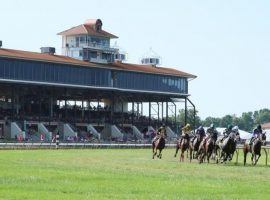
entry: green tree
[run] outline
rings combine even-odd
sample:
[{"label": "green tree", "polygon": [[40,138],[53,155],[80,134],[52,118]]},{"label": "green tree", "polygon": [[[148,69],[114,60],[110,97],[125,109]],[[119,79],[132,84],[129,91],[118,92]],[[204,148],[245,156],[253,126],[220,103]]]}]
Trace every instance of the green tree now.
[{"label": "green tree", "polygon": [[[185,110],[180,108],[179,113],[177,116],[177,122],[180,123],[181,126],[184,126],[185,124]],[[187,123],[189,123],[192,127],[193,129],[194,127],[194,110],[192,109],[188,109],[187,114]],[[195,128],[198,128],[196,127],[202,124],[202,122],[199,116],[198,115],[198,111],[196,111],[195,118]]]},{"label": "green tree", "polygon": [[258,111],[255,111],[253,115],[254,119],[254,123],[256,124],[260,124],[265,123],[270,121],[270,110],[268,109],[262,109]]},{"label": "green tree", "polygon": [[247,131],[252,131],[252,130],[254,126],[253,112],[244,112],[243,114],[242,112],[241,120],[242,121],[240,126],[240,124],[239,123],[239,128],[244,130]]},{"label": "green tree", "polygon": [[219,127],[221,122],[221,119],[220,118],[208,117],[206,119],[202,121],[202,125],[205,127],[209,127],[212,123],[217,127]]}]

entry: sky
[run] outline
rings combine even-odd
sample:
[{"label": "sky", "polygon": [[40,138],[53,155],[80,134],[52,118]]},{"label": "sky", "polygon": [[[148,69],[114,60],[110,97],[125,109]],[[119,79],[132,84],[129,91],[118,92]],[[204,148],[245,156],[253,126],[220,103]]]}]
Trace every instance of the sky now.
[{"label": "sky", "polygon": [[264,0],[223,0],[169,0],[165,1],[149,0],[138,0],[134,1],[120,0],[79,0],[75,1],[59,0],[9,0],[1,2],[0,21],[0,38],[3,42],[3,47],[8,48],[40,52],[40,46],[51,46],[56,47],[57,53],[61,54],[61,37],[56,34],[73,26],[81,24],[87,19],[100,18],[103,22],[103,29],[119,36],[117,43],[124,51],[128,52],[128,62],[139,63],[140,58],[151,48],[162,57],[162,66],[171,67],[197,75],[197,79],[190,81],[189,88],[190,98],[195,104],[200,117],[204,118],[208,116],[221,117],[227,114],[235,114],[239,116],[242,112],[253,111],[264,108],[270,108],[270,93],[268,89],[270,82],[270,1]]}]

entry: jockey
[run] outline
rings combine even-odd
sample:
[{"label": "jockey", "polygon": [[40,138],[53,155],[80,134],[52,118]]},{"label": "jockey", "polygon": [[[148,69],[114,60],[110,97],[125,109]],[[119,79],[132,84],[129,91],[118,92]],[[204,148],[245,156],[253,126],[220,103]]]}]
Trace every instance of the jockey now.
[{"label": "jockey", "polygon": [[220,140],[222,141],[228,137],[232,131],[233,127],[232,125],[228,125],[228,127],[223,131],[223,135],[224,135],[222,139]]},{"label": "jockey", "polygon": [[166,136],[166,128],[165,124],[162,124],[162,125],[158,130],[157,134],[161,136],[162,137]]},{"label": "jockey", "polygon": [[236,139],[239,135],[240,136],[239,130],[238,126],[234,126],[232,129],[232,132],[235,133],[235,134]]},{"label": "jockey", "polygon": [[253,135],[251,139],[250,138],[250,143],[249,144],[251,145],[256,137],[259,137],[262,133],[262,129],[260,123],[253,131]]},{"label": "jockey", "polygon": [[185,124],[187,125],[183,127],[182,130],[182,136],[180,142],[181,145],[182,139],[187,139],[188,143],[189,141],[189,135],[191,132],[191,128],[190,124]]},{"label": "jockey", "polygon": [[234,128],[232,125],[228,125],[227,129],[224,129],[226,130],[222,133],[226,136],[230,136],[229,135],[232,131],[233,127]]},{"label": "jockey", "polygon": [[159,128],[158,129],[158,130],[155,137],[154,136],[153,142],[157,141],[159,138],[167,136],[166,135],[166,128],[165,124],[161,124],[163,125]]},{"label": "jockey", "polygon": [[216,142],[218,135],[218,133],[216,129],[215,128],[214,124],[211,124],[209,128],[207,129],[208,137],[206,138],[210,138],[209,137],[213,139],[214,141],[215,142]]},{"label": "jockey", "polygon": [[202,141],[202,140],[205,136],[206,135],[205,132],[204,128],[201,126],[196,130],[196,137],[198,138],[199,137],[201,141]]}]

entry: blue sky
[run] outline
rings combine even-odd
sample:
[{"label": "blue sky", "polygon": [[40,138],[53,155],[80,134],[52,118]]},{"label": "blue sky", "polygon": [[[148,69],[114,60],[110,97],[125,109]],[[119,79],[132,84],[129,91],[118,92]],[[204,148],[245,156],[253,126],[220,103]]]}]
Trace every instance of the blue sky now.
[{"label": "blue sky", "polygon": [[162,57],[162,65],[172,67],[195,74],[198,78],[190,82],[190,98],[197,106],[200,117],[215,116],[219,117],[228,114],[239,114],[246,111],[253,111],[270,106],[270,93],[267,87],[270,83],[270,1],[238,0],[230,0],[222,1],[214,0],[210,1],[192,0],[188,1],[176,0],[159,1],[151,0],[138,0],[134,1],[116,0],[112,1],[106,0],[79,0],[75,1],[53,0],[11,0],[1,2],[0,23],[0,38],[3,42],[5,48],[11,48],[38,51],[41,46],[55,46],[60,54],[61,38],[56,33],[82,23],[89,18],[99,18],[103,20],[103,28],[119,36],[118,43],[128,54],[129,62],[138,63],[141,56],[151,47]]}]

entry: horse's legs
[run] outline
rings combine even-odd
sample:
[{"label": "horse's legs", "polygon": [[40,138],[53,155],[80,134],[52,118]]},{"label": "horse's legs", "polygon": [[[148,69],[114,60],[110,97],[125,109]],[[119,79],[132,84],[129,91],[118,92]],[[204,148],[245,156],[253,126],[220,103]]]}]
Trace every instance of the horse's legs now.
[{"label": "horse's legs", "polygon": [[193,156],[193,151],[191,147],[190,149],[190,161],[191,163],[193,157],[192,154]]},{"label": "horse's legs", "polygon": [[162,156],[162,149],[159,149],[159,153],[158,158],[160,158],[161,160]]},{"label": "horse's legs", "polygon": [[176,147],[176,151],[174,157],[176,157],[179,150],[179,145],[177,143]]},{"label": "horse's legs", "polygon": [[246,165],[246,161],[247,153],[244,149],[244,165]]},{"label": "horse's legs", "polygon": [[212,152],[207,152],[207,162],[209,163],[210,162],[210,158],[212,154]]},{"label": "horse's legs", "polygon": [[156,157],[157,151],[156,147],[153,147],[153,155],[152,159],[154,159],[155,155]]},{"label": "horse's legs", "polygon": [[225,151],[221,150],[220,159],[221,163],[223,163],[225,158],[224,159],[225,154],[224,156],[224,152]]},{"label": "horse's legs", "polygon": [[181,148],[180,161],[181,162],[185,161],[184,160],[184,152]]},{"label": "horse's legs", "polygon": [[258,158],[256,159],[255,160],[255,164],[253,165],[256,165],[258,161],[261,156],[261,154],[258,154]]}]

